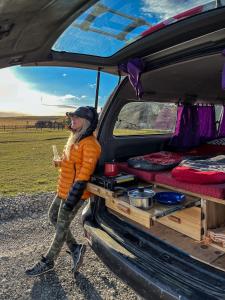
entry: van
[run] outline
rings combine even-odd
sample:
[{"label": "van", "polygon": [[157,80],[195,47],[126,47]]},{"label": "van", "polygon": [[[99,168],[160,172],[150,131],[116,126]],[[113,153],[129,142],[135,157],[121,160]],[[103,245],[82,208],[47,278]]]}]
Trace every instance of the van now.
[{"label": "van", "polygon": [[[0,68],[16,65],[31,66],[66,66],[98,70],[98,84],[101,72],[117,74],[120,80],[101,112],[97,136],[102,146],[102,153],[98,167],[88,187],[92,195],[82,214],[84,233],[91,247],[104,263],[119,277],[130,286],[144,299],[225,299],[225,256],[223,243],[225,218],[225,183],[223,163],[223,144],[222,119],[219,115],[224,112],[225,94],[224,87],[225,11],[225,1],[159,1],[93,1],[39,1],[34,3],[27,0],[10,7],[7,1],[1,5],[1,19],[0,32],[1,44]],[[116,176],[104,176],[105,162],[113,162],[118,172]],[[150,198],[147,208],[133,205],[130,198],[136,193],[136,198]],[[211,183],[207,176],[206,171],[217,172]],[[206,170],[198,166],[203,159],[207,162]],[[202,135],[198,134],[206,124],[209,130]],[[214,167],[207,168],[212,162],[212,158],[217,157],[216,166],[213,158]],[[165,203],[159,202],[163,192],[166,197]],[[95,105],[98,106],[98,85]]]},{"label": "van", "polygon": [[[128,78],[133,74],[128,74],[116,88],[106,104],[101,114],[98,132],[98,138],[102,146],[102,153],[97,174],[89,185],[89,190],[94,194],[83,212],[83,224],[86,238],[94,251],[114,273],[135,290],[137,294],[146,299],[225,299],[224,279],[225,265],[224,249],[221,243],[210,241],[208,235],[211,229],[222,228],[225,222],[224,195],[215,195],[210,189],[216,186],[225,187],[224,183],[210,184],[189,183],[176,180],[171,175],[171,170],[161,171],[149,171],[133,168],[128,164],[131,158],[171,150],[169,146],[177,125],[177,110],[180,105],[214,105],[218,116],[224,102],[225,93],[221,86],[223,66],[225,61],[222,53],[225,39],[224,22],[224,7],[198,14],[151,33],[142,40],[127,46],[125,62],[131,61],[135,53],[145,64],[145,70],[141,75],[143,95],[140,99]],[[122,173],[135,175],[138,181],[134,187],[153,185],[154,192],[178,192],[186,197],[186,201],[193,204],[171,213],[171,205],[168,214],[155,218],[157,206],[147,210],[132,206],[127,195],[121,195],[107,187],[107,183],[99,181],[95,177],[104,176],[104,163],[115,160]],[[176,153],[183,153],[178,145],[172,149]],[[219,10],[221,14],[221,27],[213,22],[219,22]],[[186,124],[191,135],[192,125]],[[217,15],[214,20],[212,13]]]}]

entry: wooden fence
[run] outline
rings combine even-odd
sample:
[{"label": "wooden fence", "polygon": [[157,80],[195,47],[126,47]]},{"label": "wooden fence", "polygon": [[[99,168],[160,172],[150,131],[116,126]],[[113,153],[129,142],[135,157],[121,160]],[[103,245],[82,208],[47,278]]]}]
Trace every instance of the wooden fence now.
[{"label": "wooden fence", "polygon": [[45,126],[27,125],[15,125],[11,124],[9,125],[0,125],[0,131],[4,131],[23,130],[35,129],[36,130],[48,129],[53,130],[61,130],[65,129],[65,125],[63,124],[54,124],[53,126],[49,127]]}]

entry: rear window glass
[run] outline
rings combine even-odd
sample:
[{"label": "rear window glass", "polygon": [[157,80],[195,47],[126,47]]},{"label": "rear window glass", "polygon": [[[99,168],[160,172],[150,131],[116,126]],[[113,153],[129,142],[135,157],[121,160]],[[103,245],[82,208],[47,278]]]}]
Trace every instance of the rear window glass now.
[{"label": "rear window glass", "polygon": [[149,103],[143,102],[133,102],[125,105],[120,112],[117,119],[114,129],[113,133],[115,136],[134,135],[143,135],[160,134],[164,134],[173,133],[175,129],[176,120],[177,114],[177,105],[172,103],[161,103],[153,102]]}]

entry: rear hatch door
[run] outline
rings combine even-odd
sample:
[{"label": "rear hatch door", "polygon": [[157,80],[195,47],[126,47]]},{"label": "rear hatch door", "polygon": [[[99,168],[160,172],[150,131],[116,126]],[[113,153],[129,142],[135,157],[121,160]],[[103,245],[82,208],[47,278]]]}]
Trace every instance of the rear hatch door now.
[{"label": "rear hatch door", "polygon": [[[1,4],[0,19],[0,67],[16,65],[71,66],[90,69],[97,69],[118,75],[118,65],[134,57],[145,57],[163,50],[172,48],[179,45],[183,45],[182,50],[189,48],[192,43],[184,47],[185,42],[201,38],[201,48],[213,49],[221,43],[221,49],[224,41],[225,15],[225,1],[210,1],[204,0],[180,2],[163,0],[158,3],[154,1],[136,1],[130,0],[124,1],[120,0],[112,1],[108,0],[92,1],[88,0],[68,1],[58,0],[52,1],[42,0],[33,2],[27,0],[23,1],[5,1]],[[218,32],[216,38],[209,35],[213,32]],[[179,53],[177,47],[175,53]]]}]

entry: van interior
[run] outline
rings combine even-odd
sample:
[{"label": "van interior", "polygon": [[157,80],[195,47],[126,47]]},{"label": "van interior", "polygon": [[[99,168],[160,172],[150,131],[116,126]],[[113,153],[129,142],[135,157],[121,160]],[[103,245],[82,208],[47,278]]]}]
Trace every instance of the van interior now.
[{"label": "van interior", "polygon": [[[222,51],[202,56],[198,55],[175,62],[159,66],[152,65],[149,57],[148,71],[142,74],[141,81],[144,93],[142,99],[138,99],[132,86],[127,78],[122,81],[101,114],[104,126],[99,128],[99,139],[104,146],[99,168],[104,169],[104,162],[115,160],[120,173],[133,174],[137,180],[135,184],[144,187],[151,186],[155,193],[166,192],[178,192],[185,196],[185,200],[179,208],[172,210],[177,206],[161,204],[155,201],[153,206],[148,209],[137,208],[130,204],[128,195],[92,182],[88,184],[88,189],[94,194],[104,199],[106,208],[109,213],[176,248],[205,263],[225,271],[225,177],[210,180],[209,175],[218,171],[223,177],[223,162],[225,151],[225,140],[221,134],[218,138],[218,132],[223,118],[225,99],[225,91],[221,88],[222,73],[225,60]],[[189,107],[211,107],[216,115],[213,121],[216,132],[213,138],[198,140],[196,145],[190,143],[189,147],[183,148],[179,139],[170,144],[177,132],[178,124],[178,106]],[[173,110],[172,124],[162,128],[153,127],[152,119],[148,120],[152,131],[146,131],[146,119],[143,110],[139,117],[140,123],[136,123],[135,114],[140,105],[150,105],[155,103],[160,106],[165,104],[172,109],[162,113],[164,121]],[[146,162],[145,158],[156,153],[172,153],[180,154],[182,158],[176,166],[163,170],[153,169],[147,170],[140,167],[140,163]],[[190,165],[183,163],[187,159],[192,159],[195,154],[195,160],[205,160],[205,166],[201,169],[194,169],[192,160]],[[218,170],[207,165],[208,159],[219,157]],[[188,138],[190,137],[193,124],[185,123],[187,133],[190,128]],[[135,109],[124,113],[124,108],[132,104]],[[187,177],[183,176],[185,170],[189,172],[191,168],[193,173],[188,173]],[[183,142],[187,145],[187,137],[183,136]],[[196,122],[201,125],[203,118]],[[210,120],[206,118],[204,122],[208,123]],[[137,161],[130,159],[137,157]],[[200,173],[200,177],[194,177]],[[159,115],[158,110],[155,115]]]}]

